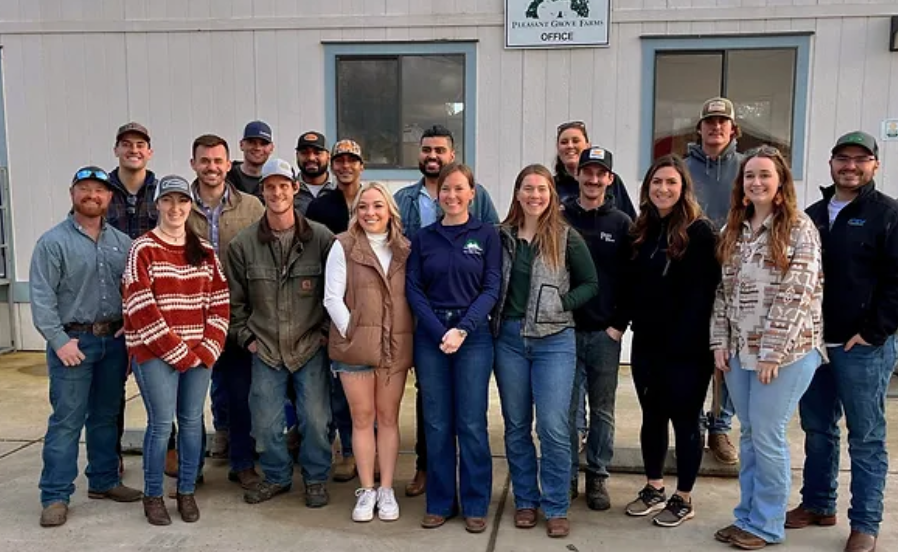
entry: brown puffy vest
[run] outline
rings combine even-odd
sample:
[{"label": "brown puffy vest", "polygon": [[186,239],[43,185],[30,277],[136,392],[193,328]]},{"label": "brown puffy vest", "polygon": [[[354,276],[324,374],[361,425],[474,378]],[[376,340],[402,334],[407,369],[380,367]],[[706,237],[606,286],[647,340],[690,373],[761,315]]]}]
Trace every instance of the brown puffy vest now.
[{"label": "brown puffy vest", "polygon": [[358,238],[349,231],[336,236],[345,253],[347,283],[344,301],[351,314],[346,337],[341,336],[334,324],[330,325],[328,351],[331,359],[351,365],[364,365],[386,370],[391,374],[411,369],[413,361],[413,318],[406,299],[406,264],[410,251],[409,241],[402,237],[391,245],[393,254],[388,271],[385,275],[379,261],[366,237]]}]

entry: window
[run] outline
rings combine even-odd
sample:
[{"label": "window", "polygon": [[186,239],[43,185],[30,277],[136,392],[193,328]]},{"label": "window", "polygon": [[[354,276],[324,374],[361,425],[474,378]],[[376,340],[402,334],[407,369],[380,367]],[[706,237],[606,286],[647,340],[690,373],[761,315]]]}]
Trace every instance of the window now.
[{"label": "window", "polygon": [[454,134],[457,159],[469,164],[473,164],[474,90],[474,45],[470,43],[327,45],[329,69],[333,72],[327,86],[328,101],[333,101],[333,108],[328,110],[329,141],[351,137],[360,144],[366,164],[366,178],[418,179],[419,175],[417,157],[421,135],[425,129],[437,124],[447,127]]},{"label": "window", "polygon": [[735,37],[700,39],[678,39],[672,38],[646,39],[644,45],[644,62],[651,73],[647,79],[650,89],[643,92],[644,112],[651,114],[643,124],[648,149],[644,169],[654,159],[668,153],[686,154],[688,144],[696,141],[696,127],[703,102],[713,96],[724,96],[733,101],[742,136],[739,140],[739,150],[743,151],[762,144],[769,144],[779,149],[790,162],[797,179],[802,177],[808,70],[808,36],[771,36],[767,37]]}]

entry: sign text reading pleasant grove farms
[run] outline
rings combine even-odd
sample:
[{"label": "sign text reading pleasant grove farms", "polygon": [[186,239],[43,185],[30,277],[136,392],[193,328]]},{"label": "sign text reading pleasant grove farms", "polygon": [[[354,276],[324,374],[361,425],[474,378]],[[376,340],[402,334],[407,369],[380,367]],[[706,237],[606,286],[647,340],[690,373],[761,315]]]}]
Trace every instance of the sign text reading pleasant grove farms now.
[{"label": "sign text reading pleasant grove farms", "polygon": [[505,22],[506,40],[506,48],[561,48],[595,46],[609,46],[610,14],[610,0],[506,0]]}]

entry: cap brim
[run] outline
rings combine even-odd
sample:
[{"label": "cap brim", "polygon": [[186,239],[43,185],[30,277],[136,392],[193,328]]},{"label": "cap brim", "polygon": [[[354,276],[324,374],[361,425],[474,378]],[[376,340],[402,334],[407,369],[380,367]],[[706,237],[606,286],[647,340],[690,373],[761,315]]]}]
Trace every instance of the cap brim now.
[{"label": "cap brim", "polygon": [[836,155],[840,151],[845,148],[851,146],[859,147],[867,151],[871,155],[878,158],[877,153],[864,144],[857,143],[848,143],[838,144],[831,149],[831,155]]},{"label": "cap brim", "polygon": [[181,190],[172,190],[174,189],[162,192],[156,197],[155,201],[157,201],[163,197],[167,195],[178,194],[182,195],[188,198],[192,203],[193,199],[191,194]]},{"label": "cap brim", "polygon": [[241,139],[243,140],[252,139],[259,139],[264,141],[268,143],[272,143],[272,139],[268,137],[259,135],[251,135],[249,136],[245,136]]},{"label": "cap brim", "polygon": [[719,117],[727,119],[733,121],[736,119],[728,114],[711,113],[711,114],[704,115],[704,116],[699,119],[699,123],[700,122],[706,119],[714,117]]},{"label": "cap brim", "polygon": [[109,190],[114,190],[114,187],[111,181],[105,181],[92,176],[85,178],[75,180],[70,184],[70,188],[79,183],[87,181],[92,181],[97,182],[106,186]]},{"label": "cap brim", "polygon": [[130,129],[120,133],[116,137],[116,142],[120,141],[122,137],[128,134],[135,134],[144,138],[148,142],[152,141],[148,134],[135,129]]},{"label": "cap brim", "polygon": [[309,147],[315,149],[319,151],[328,151],[328,149],[319,145],[310,143],[302,143],[304,144],[300,144],[295,148],[297,152],[298,151],[304,148]]},{"label": "cap brim", "polygon": [[614,170],[604,162],[597,160],[589,160],[578,164],[578,170],[584,167],[591,165],[597,165],[602,167],[611,172]]}]

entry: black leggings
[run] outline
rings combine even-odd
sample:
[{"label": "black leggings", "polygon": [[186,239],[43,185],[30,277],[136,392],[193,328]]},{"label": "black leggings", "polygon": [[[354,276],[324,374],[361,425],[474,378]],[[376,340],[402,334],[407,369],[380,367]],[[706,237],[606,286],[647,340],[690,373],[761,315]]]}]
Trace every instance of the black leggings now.
[{"label": "black leggings", "polygon": [[662,479],[669,443],[669,423],[673,424],[675,440],[678,482],[676,490],[688,493],[692,491],[701,465],[703,450],[699,421],[710,379],[713,373],[713,358],[710,354],[706,357],[690,360],[669,360],[655,354],[648,357],[633,350],[632,376],[642,411],[642,424],[640,436],[642,454],[647,478],[653,480]]}]

